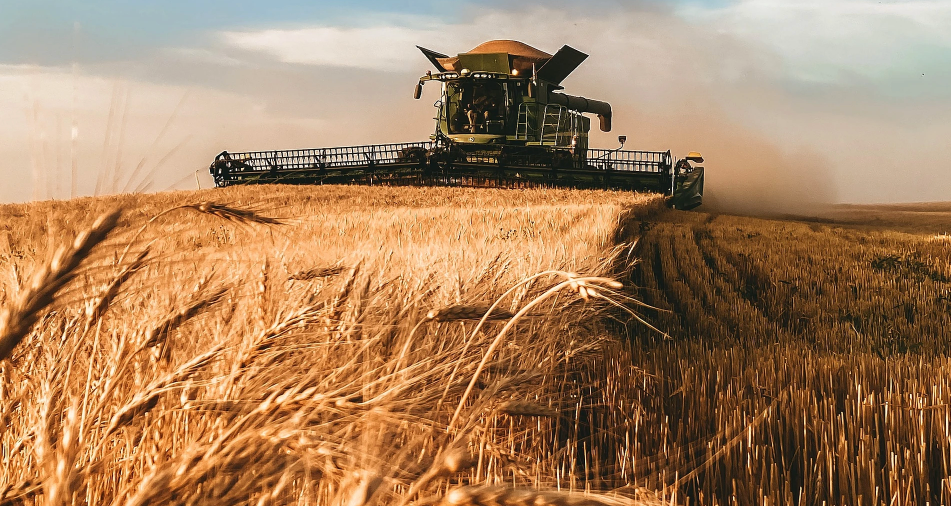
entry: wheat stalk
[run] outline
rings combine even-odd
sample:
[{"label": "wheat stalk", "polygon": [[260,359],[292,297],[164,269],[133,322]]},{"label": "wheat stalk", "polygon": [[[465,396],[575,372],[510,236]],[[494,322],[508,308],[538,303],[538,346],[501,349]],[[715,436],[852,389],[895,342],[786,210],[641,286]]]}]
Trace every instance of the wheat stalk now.
[{"label": "wheat stalk", "polygon": [[[561,291],[567,288],[578,293],[585,301],[591,296],[601,296],[599,290],[604,287],[615,288],[620,288],[622,284],[613,279],[592,276],[586,277],[581,277],[574,273],[559,272],[566,280],[554,286],[528,303],[511,318],[497,335],[485,352],[457,406],[455,411],[447,427],[447,432],[451,431],[476,383],[482,371],[508,331],[524,316],[541,303]],[[478,324],[484,323],[485,317]]]},{"label": "wheat stalk", "polygon": [[[526,488],[512,488],[493,486],[470,486],[453,489],[435,503],[439,506],[624,506],[645,505],[649,502],[621,497],[587,493],[554,491],[543,491]],[[663,504],[658,502],[650,501],[654,504]]]},{"label": "wheat stalk", "polygon": [[298,272],[289,276],[288,279],[291,280],[304,281],[314,279],[334,276],[344,271],[344,267],[340,266],[333,266],[329,267],[319,267]]},{"label": "wheat stalk", "polygon": [[261,215],[251,210],[237,208],[221,204],[206,201],[194,204],[185,205],[171,209],[191,209],[203,214],[211,215],[228,221],[232,221],[241,224],[245,224],[254,223],[258,224],[279,225],[284,224],[281,220]]},{"label": "wheat stalk", "polygon": [[102,317],[109,308],[112,302],[118,294],[121,287],[137,272],[145,266],[145,260],[150,250],[146,248],[138,254],[134,260],[114,277],[95,301],[87,307],[87,321],[83,333],[84,334]]},{"label": "wheat stalk", "polygon": [[166,391],[170,385],[192,376],[212,361],[218,354],[222,346],[218,345],[207,352],[194,358],[181,366],[176,370],[153,382],[135,395],[131,401],[116,412],[104,433],[104,437],[109,435],[132,422],[136,418],[145,414],[155,407],[159,399],[160,394]]},{"label": "wheat stalk", "polygon": [[221,288],[206,296],[198,298],[166,319],[147,334],[140,349],[145,349],[159,346],[160,350],[157,356],[166,362],[169,358],[169,349],[167,341],[168,336],[176,329],[208,308],[220,302],[228,291],[228,288]]},{"label": "wheat stalk", "polygon": [[15,302],[0,315],[0,361],[8,358],[16,346],[29,332],[38,319],[40,312],[54,302],[56,294],[77,275],[76,269],[97,244],[101,243],[117,225],[121,212],[116,210],[98,217],[91,227],[79,233],[71,245],[60,247],[48,264],[35,274],[29,287],[18,296]]},{"label": "wheat stalk", "polygon": [[486,320],[504,320],[512,318],[515,315],[509,311],[491,307],[487,305],[455,305],[429,311],[426,316],[427,319],[439,322],[463,320],[480,320],[484,318]]}]

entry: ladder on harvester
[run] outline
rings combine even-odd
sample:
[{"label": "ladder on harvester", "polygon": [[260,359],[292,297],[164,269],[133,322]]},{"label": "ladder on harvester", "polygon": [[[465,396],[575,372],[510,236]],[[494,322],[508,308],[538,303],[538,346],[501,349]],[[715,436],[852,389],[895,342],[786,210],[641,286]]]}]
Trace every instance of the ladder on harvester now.
[{"label": "ladder on harvester", "polygon": [[535,120],[537,111],[537,106],[533,103],[530,108],[526,106],[529,104],[523,103],[519,105],[516,128],[516,139],[526,141],[535,141],[537,137],[536,122]]},{"label": "ladder on harvester", "polygon": [[547,144],[558,145],[562,129],[562,123],[564,119],[565,109],[563,106],[555,104],[549,104],[545,106],[541,135],[539,140],[542,145]]}]

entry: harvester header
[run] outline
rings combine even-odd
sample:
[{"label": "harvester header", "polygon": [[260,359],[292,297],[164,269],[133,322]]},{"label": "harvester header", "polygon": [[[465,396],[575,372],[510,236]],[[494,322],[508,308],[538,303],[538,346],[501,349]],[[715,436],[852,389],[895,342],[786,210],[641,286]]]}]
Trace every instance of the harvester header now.
[{"label": "harvester header", "polygon": [[657,191],[671,196],[670,204],[678,208],[694,208],[702,203],[703,177],[702,156],[694,151],[682,159],[674,159],[668,151],[622,151],[625,137],[619,136],[619,149],[589,149],[590,120],[585,114],[597,115],[602,132],[612,131],[612,108],[607,102],[562,93],[562,82],[589,56],[566,45],[552,55],[521,42],[495,39],[454,57],[417,46],[435,69],[420,77],[413,97],[420,99],[424,84],[435,81],[440,87],[435,129],[428,142],[373,145],[302,150],[237,153],[221,152],[210,168],[218,186],[253,183],[304,183],[433,184],[463,186],[544,186]]}]

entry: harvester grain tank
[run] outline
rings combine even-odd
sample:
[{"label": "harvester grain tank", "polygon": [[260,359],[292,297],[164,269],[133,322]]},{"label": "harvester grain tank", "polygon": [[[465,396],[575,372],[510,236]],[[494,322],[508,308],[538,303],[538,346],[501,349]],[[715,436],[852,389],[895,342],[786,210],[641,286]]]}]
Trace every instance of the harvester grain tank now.
[{"label": "harvester grain tank", "polygon": [[424,85],[435,81],[440,87],[435,129],[428,142],[274,151],[219,154],[210,169],[218,186],[254,183],[347,183],[476,186],[541,186],[655,191],[670,195],[669,204],[686,210],[702,203],[703,179],[702,155],[693,151],[681,159],[674,159],[669,151],[623,151],[625,136],[619,136],[619,149],[593,149],[588,147],[590,120],[585,114],[596,115],[600,130],[610,132],[612,124],[612,109],[609,103],[563,93],[561,84],[588,56],[566,45],[552,55],[517,41],[497,40],[481,44],[470,51],[451,56],[419,47],[435,68],[420,78],[413,96],[419,99]]}]

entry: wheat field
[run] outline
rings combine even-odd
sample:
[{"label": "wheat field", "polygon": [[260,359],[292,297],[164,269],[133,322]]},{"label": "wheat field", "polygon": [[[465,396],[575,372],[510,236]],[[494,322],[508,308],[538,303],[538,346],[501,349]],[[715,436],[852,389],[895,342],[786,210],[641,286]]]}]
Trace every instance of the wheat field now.
[{"label": "wheat field", "polygon": [[0,416],[3,420],[0,504],[310,504],[330,506],[736,504],[951,504],[951,340],[951,250],[944,207],[843,208],[828,216],[770,219],[665,210],[661,197],[596,191],[264,186],[0,206]]},{"label": "wheat field", "polygon": [[625,223],[663,207],[659,197],[607,192],[325,187],[255,187],[198,192],[108,197],[0,206],[0,332],[1,504],[410,504],[438,501],[455,504],[626,504],[654,500],[655,494],[635,488],[608,496],[593,494],[615,488],[634,475],[613,470],[625,456],[606,454],[620,448],[594,417],[627,418],[626,406],[610,406],[611,384],[636,380],[641,373],[623,357],[628,353],[609,322],[633,313],[627,289],[613,279],[631,266],[631,244],[620,238]]}]

